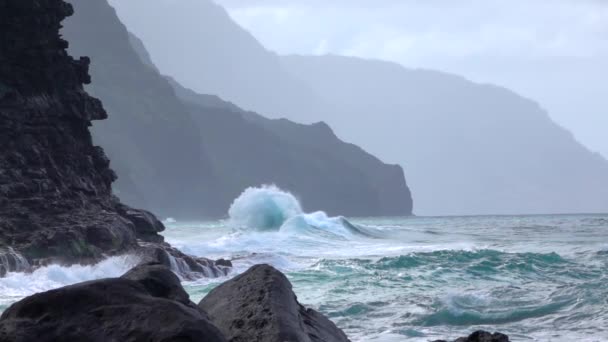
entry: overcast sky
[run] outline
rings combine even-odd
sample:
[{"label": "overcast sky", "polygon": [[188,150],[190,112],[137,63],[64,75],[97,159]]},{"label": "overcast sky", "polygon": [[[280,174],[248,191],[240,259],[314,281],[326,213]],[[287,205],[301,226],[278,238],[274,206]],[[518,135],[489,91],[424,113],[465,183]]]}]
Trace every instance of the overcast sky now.
[{"label": "overcast sky", "polygon": [[407,67],[436,69],[463,75],[475,81],[503,85],[540,102],[555,120],[572,131],[578,139],[593,150],[608,156],[608,0],[317,0],[216,0],[219,4],[224,5],[235,20],[253,34],[269,49],[282,54],[339,54],[396,61]]}]

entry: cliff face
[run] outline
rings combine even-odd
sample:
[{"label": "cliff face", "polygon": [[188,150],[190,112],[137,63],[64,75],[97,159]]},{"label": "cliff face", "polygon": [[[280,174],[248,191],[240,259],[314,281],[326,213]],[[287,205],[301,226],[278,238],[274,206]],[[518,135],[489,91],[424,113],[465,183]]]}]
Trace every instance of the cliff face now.
[{"label": "cliff face", "polygon": [[246,112],[215,97],[190,92],[173,81],[177,94],[153,64],[141,41],[129,33],[106,1],[71,0],[77,11],[75,16],[67,22],[64,32],[71,45],[72,55],[91,55],[93,82],[87,89],[101,99],[111,115],[104,125],[96,125],[93,136],[107,149],[119,176],[118,195],[130,204],[142,205],[164,215],[179,218],[204,218],[225,216],[233,200],[247,187],[275,184],[298,195],[307,210],[325,210],[332,214],[351,215],[411,215],[412,201],[400,167],[387,165],[360,149],[339,140],[327,125],[301,125],[286,121],[275,123],[256,114]]},{"label": "cliff face", "polygon": [[333,215],[362,216],[395,216],[412,214],[412,198],[402,170],[398,165],[388,165],[356,146],[341,141],[327,124],[321,122],[311,125],[298,124],[284,119],[269,119],[252,112],[247,112],[232,104],[211,96],[197,94],[173,82],[177,95],[189,103],[193,118],[197,121],[202,132],[203,140],[216,169],[223,175],[222,184],[224,206],[228,207],[232,199],[238,196],[244,188],[266,184],[274,184],[295,194],[300,200],[306,211],[325,211]]},{"label": "cliff face", "polygon": [[69,53],[74,56],[86,55],[92,57],[91,72],[93,83],[86,88],[89,92],[103,101],[105,107],[111,115],[109,120],[95,125],[92,131],[95,141],[105,148],[119,176],[115,189],[117,195],[128,204],[146,208],[160,215],[188,219],[201,218],[221,215],[226,212],[215,204],[216,179],[202,143],[200,133],[188,110],[174,94],[170,85],[152,66],[143,64],[130,44],[128,31],[105,0],[70,0],[77,14],[67,20],[62,32],[70,43]]},{"label": "cliff face", "polygon": [[[253,110],[273,118],[283,117],[301,122],[327,122],[339,137],[356,144],[385,161],[402,165],[416,199],[416,213],[423,215],[499,214],[569,212],[606,212],[608,208],[608,162],[579,144],[570,133],[558,126],[538,104],[501,87],[473,83],[457,76],[434,71],[407,69],[393,63],[329,56],[278,57],[267,50],[223,11],[208,0],[192,0],[156,2],[111,0],[123,20],[146,44],[155,63],[179,82],[199,92],[217,95],[248,110]],[[216,82],[221,70],[231,82],[227,85]],[[147,16],[139,15],[145,5]],[[293,105],[285,105],[284,98]]]},{"label": "cliff face", "polygon": [[[155,1],[153,4],[146,0],[108,0],[118,11],[119,17],[135,35],[142,39],[150,53],[155,64],[164,73],[173,77],[181,84],[200,93],[217,95],[246,109],[254,111],[273,118],[283,117],[289,113],[298,113],[288,118],[304,123],[312,123],[320,120],[311,118],[311,112],[330,107],[305,84],[282,69],[279,56],[264,48],[249,32],[234,24],[225,9],[210,0]],[[141,11],[142,7],[147,10],[144,16]]]},{"label": "cliff face", "polygon": [[66,50],[68,43],[59,37],[60,21],[73,13],[72,7],[61,0],[1,0],[0,5],[0,142],[0,250],[0,256],[11,257],[3,266],[5,271],[26,267],[29,262],[16,263],[13,251],[6,253],[9,247],[23,254],[31,263],[62,262],[84,262],[97,260],[104,254],[120,253],[136,246],[137,231],[134,223],[128,219],[130,209],[123,206],[112,196],[111,185],[115,176],[102,149],[93,145],[89,129],[92,120],[102,120],[107,116],[100,101],[88,95],[82,85],[91,81],[88,72],[89,59],[85,57],[75,60],[68,56]]}]

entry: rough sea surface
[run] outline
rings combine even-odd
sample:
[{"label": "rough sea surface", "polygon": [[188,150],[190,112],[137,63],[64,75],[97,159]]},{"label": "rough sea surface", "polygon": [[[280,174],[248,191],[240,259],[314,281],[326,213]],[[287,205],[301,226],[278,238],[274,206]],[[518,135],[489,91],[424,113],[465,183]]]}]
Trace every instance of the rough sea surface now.
[{"label": "rough sea surface", "polygon": [[[234,204],[227,220],[211,222],[178,222],[167,220],[166,240],[186,253],[213,258],[232,258],[236,267],[231,277],[258,263],[268,263],[287,273],[301,302],[319,310],[331,318],[355,341],[423,341],[464,336],[476,329],[504,332],[516,341],[608,341],[608,215],[498,216],[470,217],[423,217],[356,219],[328,216],[323,213],[304,213],[294,197],[275,188],[248,189]],[[97,266],[47,267],[30,274],[12,274],[0,280],[0,310],[26,295],[85,280],[121,275],[137,261],[132,256],[110,258]],[[227,278],[183,283],[196,303],[212,288]]]}]

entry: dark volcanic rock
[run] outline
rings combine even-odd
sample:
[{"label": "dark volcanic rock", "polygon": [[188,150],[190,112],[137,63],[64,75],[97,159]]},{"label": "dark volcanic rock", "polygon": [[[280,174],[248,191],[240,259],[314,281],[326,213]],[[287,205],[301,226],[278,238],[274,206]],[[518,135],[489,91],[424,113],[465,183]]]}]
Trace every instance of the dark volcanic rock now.
[{"label": "dark volcanic rock", "polygon": [[311,309],[307,309],[299,304],[288,279],[280,272],[268,265],[256,265],[246,272],[212,290],[198,305],[208,313],[211,320],[222,332],[226,337],[228,341],[239,342],[281,342],[285,341],[296,342],[312,342],[323,341],[332,342],[349,341],[345,334],[328,319],[319,313]]},{"label": "dark volcanic rock", "polygon": [[105,119],[107,115],[100,101],[89,96],[83,89],[83,84],[91,82],[88,73],[89,59],[85,56],[76,61],[66,53],[68,43],[59,37],[60,21],[73,13],[72,6],[61,0],[0,0],[0,277],[11,271],[27,271],[34,267],[51,263],[93,263],[107,256],[140,250],[144,253],[155,245],[163,252],[145,261],[180,261],[188,267],[171,267],[177,273],[195,272],[188,277],[224,275],[227,271],[226,267],[216,267],[213,261],[186,256],[164,243],[159,233],[166,228],[152,213],[124,206],[112,193],[111,185],[116,178],[102,149],[93,145],[89,129],[92,120]]},{"label": "dark volcanic rock", "polygon": [[[453,342],[508,342],[510,341],[508,336],[500,333],[491,333],[484,331],[477,331],[467,337],[461,337]],[[440,340],[434,342],[445,342],[447,341],[441,340]]]},{"label": "dark volcanic rock", "polygon": [[141,264],[150,263],[158,263],[167,267],[185,279],[191,280],[203,277],[211,277],[213,278],[227,275],[231,269],[232,265],[230,261],[221,259],[216,261],[200,257],[194,257],[183,253],[177,249],[172,247],[166,243],[148,243],[140,242],[140,247],[139,254],[141,257]]},{"label": "dark volcanic rock", "polygon": [[118,202],[111,192],[111,184],[115,176],[102,149],[93,145],[89,131],[91,120],[106,119],[106,114],[100,101],[89,96],[83,89],[82,84],[90,82],[88,71],[89,59],[85,57],[75,60],[68,56],[65,50],[67,43],[59,37],[60,22],[73,12],[71,6],[60,0],[2,0],[0,4],[0,78],[3,90],[0,97],[0,202],[0,246],[11,246],[31,260],[44,262],[47,258],[64,262],[97,260],[104,254],[116,254],[136,246],[136,237],[129,221],[118,214],[116,207]]},{"label": "dark volcanic rock", "polygon": [[220,331],[208,321],[206,314],[188,299],[188,295],[181,286],[177,277],[165,267],[158,265],[143,265],[132,270],[120,278],[92,281],[34,295],[15,304],[5,311],[0,318],[0,342],[88,341],[92,342],[115,341],[144,341],[148,342],[195,341],[221,342],[225,340]]}]

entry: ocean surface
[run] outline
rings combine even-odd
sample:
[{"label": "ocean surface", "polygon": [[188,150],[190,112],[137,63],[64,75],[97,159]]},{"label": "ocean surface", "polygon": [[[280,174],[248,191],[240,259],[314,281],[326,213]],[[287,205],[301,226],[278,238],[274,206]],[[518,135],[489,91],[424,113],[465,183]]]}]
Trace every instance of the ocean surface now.
[{"label": "ocean surface", "polygon": [[[269,263],[287,274],[301,303],[316,309],[327,315],[355,341],[427,341],[439,338],[457,338],[478,329],[505,332],[515,341],[608,341],[608,215],[497,216],[457,217],[353,218],[329,217],[323,213],[303,213],[296,198],[273,187],[247,190],[233,205],[226,220],[210,222],[179,222],[167,219],[166,240],[186,253],[213,258],[231,258],[236,268],[228,278],[206,279],[183,283],[196,303],[216,285],[258,263]],[[13,302],[33,293],[86,280],[121,275],[138,261],[132,256],[112,257],[96,266],[46,267],[29,274],[12,274],[0,280],[0,311]]]}]

